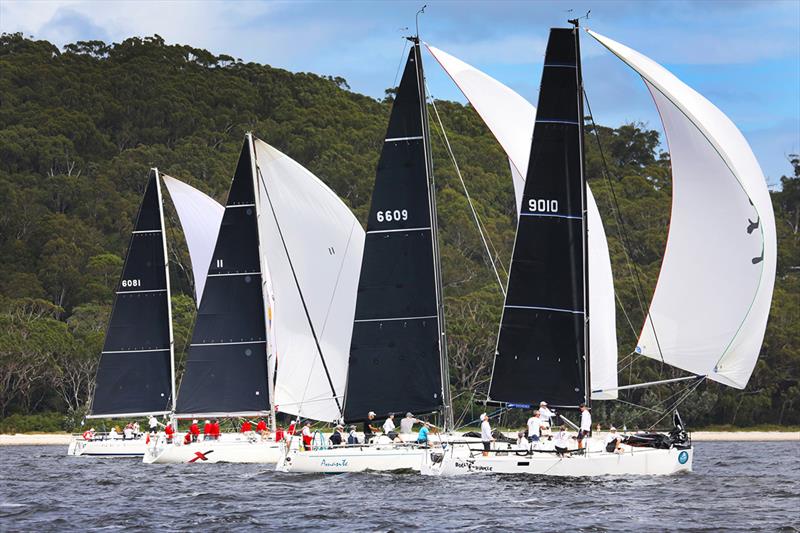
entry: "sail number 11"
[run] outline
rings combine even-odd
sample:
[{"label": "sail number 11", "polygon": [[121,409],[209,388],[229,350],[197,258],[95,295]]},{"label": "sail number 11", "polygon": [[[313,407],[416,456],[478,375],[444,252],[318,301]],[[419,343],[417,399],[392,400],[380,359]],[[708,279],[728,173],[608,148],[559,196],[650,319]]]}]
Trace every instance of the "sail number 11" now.
[{"label": "sail number 11", "polygon": [[377,211],[377,221],[380,222],[403,221],[408,220],[408,212],[405,208],[401,210],[393,210]]}]

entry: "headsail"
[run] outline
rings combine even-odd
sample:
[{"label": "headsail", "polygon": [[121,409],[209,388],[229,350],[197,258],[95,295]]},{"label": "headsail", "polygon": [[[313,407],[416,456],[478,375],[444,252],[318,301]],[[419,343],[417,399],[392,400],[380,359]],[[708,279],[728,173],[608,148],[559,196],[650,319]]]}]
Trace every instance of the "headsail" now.
[{"label": "headsail", "polygon": [[193,276],[195,281],[196,305],[199,307],[219,229],[225,208],[209,196],[195,188],[175,178],[161,174],[177,212],[182,227],[189,251]]},{"label": "headsail", "polygon": [[[536,113],[536,108],[516,92],[472,66],[437,48],[427,45],[428,49],[454,81],[470,102],[492,132],[509,157],[518,211],[521,206]],[[589,269],[590,331],[591,372],[592,390],[608,390],[608,392],[592,393],[592,399],[613,399],[617,397],[617,365],[618,353],[616,331],[614,287],[608,246],[601,218],[591,191],[587,184]]]},{"label": "headsail", "polygon": [[771,201],[762,171],[746,140],[729,118],[710,102],[651,59],[602,35],[589,31],[591,35],[639,74],[651,92],[662,119],[670,151],[673,179],[673,203],[667,245],[658,282],[636,351],[680,368],[736,388],[745,388],[761,349],[770,307],[776,267],[776,231]]},{"label": "headsail", "polygon": [[345,420],[363,420],[371,410],[382,416],[394,411],[432,412],[445,405],[440,354],[442,318],[437,298],[439,290],[435,254],[436,245],[429,187],[428,150],[421,60],[417,42],[409,54],[392,109],[388,129],[379,161],[369,214],[364,252],[359,281],[345,402]]},{"label": "headsail", "polygon": [[364,230],[350,210],[335,193],[303,166],[257,138],[254,142],[262,211],[259,221],[263,240],[271,244],[263,250],[269,270],[274,301],[271,346],[277,360],[273,402],[277,410],[315,420],[333,421],[341,418],[341,405],[344,394],[358,280],[364,245]]},{"label": "headsail", "polygon": [[96,378],[96,386],[89,417],[127,416],[170,412],[172,406],[171,401],[174,396],[173,355],[169,284],[160,187],[157,169],[152,168],[130,241],[121,277],[117,286],[114,302]]},{"label": "headsail", "polygon": [[177,410],[180,415],[230,415],[268,413],[270,409],[267,376],[265,309],[262,286],[262,271],[259,253],[258,207],[249,136],[244,144],[231,185],[195,324],[177,404]]}]

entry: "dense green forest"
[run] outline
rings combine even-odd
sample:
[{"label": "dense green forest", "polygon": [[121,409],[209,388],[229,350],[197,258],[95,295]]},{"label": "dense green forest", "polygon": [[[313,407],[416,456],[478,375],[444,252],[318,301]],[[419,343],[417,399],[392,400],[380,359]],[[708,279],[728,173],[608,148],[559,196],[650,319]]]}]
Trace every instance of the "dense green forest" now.
[{"label": "dense green forest", "polygon": [[[130,231],[151,165],[224,201],[245,132],[250,131],[306,166],[341,196],[363,222],[368,211],[374,175],[391,104],[391,89],[382,102],[350,91],[345,79],[285,71],[186,46],[168,45],[158,36],[108,45],[100,41],[80,42],[63,47],[6,33],[0,39],[0,249],[5,263],[0,272],[0,419],[17,419],[27,414],[56,413],[65,430],[79,422],[90,395],[105,328]],[[659,152],[659,134],[635,123],[615,129],[587,127],[586,169],[606,224],[619,300],[617,319],[623,384],[678,376],[682,373],[652,361],[630,358],[657,275],[668,229],[671,191],[669,155]],[[778,275],[767,334],[755,374],[744,392],[705,382],[681,408],[689,424],[800,424],[800,159],[792,155],[780,191],[772,192],[779,237]],[[438,127],[434,125],[433,139],[444,270],[448,338],[452,384],[458,409],[469,420],[471,400],[486,393],[502,298]],[[471,107],[439,100],[436,104],[502,275],[509,262],[515,227],[513,192],[506,156]],[[167,205],[177,353],[182,359],[193,320],[192,281],[186,250],[173,208]],[[600,406],[595,419],[630,425],[655,422],[655,413],[614,402]],[[685,384],[623,393],[624,400],[657,407]],[[597,133],[607,164],[607,174],[593,134]],[[618,199],[619,212],[611,201],[612,187]]]}]

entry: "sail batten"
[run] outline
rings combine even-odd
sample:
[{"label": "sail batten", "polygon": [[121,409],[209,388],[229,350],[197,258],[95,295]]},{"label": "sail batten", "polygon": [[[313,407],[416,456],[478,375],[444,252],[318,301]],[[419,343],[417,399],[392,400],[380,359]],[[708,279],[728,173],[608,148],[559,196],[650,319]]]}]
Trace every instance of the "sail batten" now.
[{"label": "sail batten", "polygon": [[773,209],[763,174],[746,140],[729,118],[710,102],[651,59],[596,32],[588,31],[592,36],[640,75],[651,94],[661,117],[671,158],[673,183],[673,200],[667,246],[650,308],[637,345],[638,352],[682,369],[737,388],[745,387],[754,368],[763,340],[773,291],[777,250]]},{"label": "sail batten", "polygon": [[170,410],[174,391],[170,297],[161,197],[157,170],[152,168],[131,236],[123,269],[117,288],[96,377],[96,385],[90,411],[92,417],[129,415],[127,413],[160,413]]}]

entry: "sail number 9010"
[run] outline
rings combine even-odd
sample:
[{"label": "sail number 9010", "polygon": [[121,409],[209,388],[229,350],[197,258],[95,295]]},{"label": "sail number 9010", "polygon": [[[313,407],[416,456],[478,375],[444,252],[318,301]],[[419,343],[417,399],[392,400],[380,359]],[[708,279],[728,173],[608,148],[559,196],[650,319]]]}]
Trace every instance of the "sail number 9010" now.
[{"label": "sail number 9010", "polygon": [[528,208],[530,212],[547,213],[558,213],[558,200],[530,199],[528,203]]},{"label": "sail number 9010", "polygon": [[408,220],[408,212],[405,208],[401,210],[392,210],[378,211],[376,217],[377,215],[377,221],[380,222],[403,221]]}]

